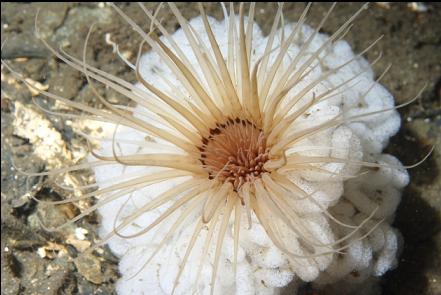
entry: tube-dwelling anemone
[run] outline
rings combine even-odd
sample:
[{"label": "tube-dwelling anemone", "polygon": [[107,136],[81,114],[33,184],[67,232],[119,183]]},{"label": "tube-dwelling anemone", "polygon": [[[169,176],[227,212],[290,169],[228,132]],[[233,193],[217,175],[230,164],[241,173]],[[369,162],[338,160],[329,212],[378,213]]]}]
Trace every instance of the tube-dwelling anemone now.
[{"label": "tube-dwelling anemone", "polygon": [[[344,180],[361,177],[376,169],[404,169],[398,162],[379,162],[365,155],[359,135],[349,129],[347,124],[394,112],[393,100],[388,104],[358,106],[362,111],[352,113],[343,107],[345,94],[350,93],[360,83],[364,85],[356,99],[362,102],[379,83],[369,78],[371,70],[362,57],[380,38],[361,52],[333,65],[326,61],[351,27],[354,20],[367,6],[362,7],[328,38],[318,34],[334,8],[333,4],[316,30],[304,27],[309,4],[296,24],[284,27],[283,6],[279,6],[269,35],[264,40],[254,22],[255,5],[251,4],[246,17],[244,5],[239,4],[239,14],[235,15],[233,3],[228,10],[223,4],[225,19],[221,25],[206,15],[203,5],[199,5],[201,17],[189,23],[174,4],[168,5],[181,26],[179,41],[186,40],[186,49],[165,29],[157,18],[158,10],[153,13],[140,4],[152,24],[149,32],[144,31],[116,5],[110,4],[143,39],[135,65],[125,61],[136,73],[138,85],[134,85],[88,64],[86,60],[87,38],[81,58],[76,58],[62,49],[57,50],[45,40],[40,39],[53,54],[68,65],[83,73],[105,109],[96,109],[64,98],[49,92],[38,90],[44,95],[86,113],[86,118],[113,124],[114,130],[107,143],[109,154],[93,150],[94,161],[35,175],[56,175],[89,168],[101,173],[110,167],[118,166],[134,172],[120,172],[119,179],[113,183],[97,181],[98,189],[74,198],[53,203],[60,204],[96,197],[98,202],[66,224],[74,222],[96,210],[116,202],[121,208],[112,216],[114,223],[111,230],[104,231],[100,246],[114,238],[137,239],[153,232],[157,239],[131,276],[136,276],[179,236],[186,237],[172,285],[166,292],[174,292],[179,285],[187,263],[196,255],[199,262],[192,277],[194,289],[204,280],[203,268],[208,260],[212,265],[209,280],[203,282],[211,293],[215,292],[226,239],[231,238],[232,256],[228,259],[236,275],[244,235],[256,226],[261,227],[277,251],[281,252],[290,270],[305,280],[313,280],[332,263],[334,258],[376,230],[385,216],[378,215],[379,206],[370,206],[363,217],[356,222],[338,218],[330,208],[340,200]],[[168,72],[158,73],[155,82],[143,72],[142,53],[145,43],[152,48],[149,58],[156,58]],[[136,108],[109,103],[93,86],[98,81],[136,103]],[[128,195],[144,189],[154,190],[158,184],[166,187],[149,196],[128,215],[124,215]],[[2,60],[3,65],[30,87],[34,87],[25,80]],[[332,193],[326,190],[327,185],[341,188]],[[344,71],[354,63],[359,71]],[[311,273],[300,271],[301,268],[315,268]],[[224,28],[223,36],[219,35],[219,27]],[[123,138],[131,132],[135,138]],[[181,234],[189,228],[191,235]],[[343,72],[342,79],[334,77]],[[89,141],[95,139],[83,134]]]}]

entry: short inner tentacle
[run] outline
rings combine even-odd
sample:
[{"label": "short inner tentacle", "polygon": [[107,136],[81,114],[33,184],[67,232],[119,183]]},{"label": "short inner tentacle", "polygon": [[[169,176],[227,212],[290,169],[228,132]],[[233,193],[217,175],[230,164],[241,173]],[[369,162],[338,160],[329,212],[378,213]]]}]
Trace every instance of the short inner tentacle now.
[{"label": "short inner tentacle", "polygon": [[234,119],[230,118],[225,122],[216,124],[216,127],[210,129],[209,136],[202,139],[202,144],[199,148],[201,153],[200,160],[203,166],[208,172],[210,179],[217,178],[220,182],[232,182],[235,192],[246,182],[260,177],[260,175],[266,171],[263,166],[268,159],[269,151],[266,142],[266,137],[263,131],[250,121],[246,119],[236,118]]}]

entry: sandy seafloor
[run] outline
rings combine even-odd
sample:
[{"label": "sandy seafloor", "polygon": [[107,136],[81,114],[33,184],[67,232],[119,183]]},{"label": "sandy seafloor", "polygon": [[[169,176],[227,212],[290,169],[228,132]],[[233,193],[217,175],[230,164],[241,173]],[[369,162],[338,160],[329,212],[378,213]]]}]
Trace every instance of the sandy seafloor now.
[{"label": "sandy seafloor", "polygon": [[[67,196],[48,181],[39,182],[33,178],[26,187],[26,179],[12,169],[12,156],[16,165],[27,171],[40,171],[49,167],[62,167],[85,156],[85,142],[73,133],[74,123],[55,117],[46,116],[32,103],[32,94],[27,87],[16,81],[8,71],[2,67],[1,78],[1,294],[114,294],[114,284],[118,278],[117,259],[105,248],[89,256],[83,252],[95,238],[99,217],[92,215],[59,233],[51,233],[42,229],[37,217],[41,218],[50,225],[61,224],[88,204],[80,204],[80,209],[73,206],[48,206],[29,199],[30,195],[45,200],[58,200]],[[396,156],[405,164],[417,163],[434,144],[434,153],[422,165],[410,170],[411,182],[404,192],[394,224],[403,234],[405,243],[398,267],[382,277],[383,294],[423,294],[432,295],[441,294],[441,44],[441,5],[428,3],[426,12],[417,12],[402,4],[390,4],[390,8],[374,4],[358,18],[353,28],[345,38],[356,51],[360,51],[379,35],[384,34],[382,42],[366,56],[371,62],[381,50],[384,56],[374,69],[378,75],[391,62],[392,68],[382,82],[393,94],[398,104],[404,102],[415,95],[424,84],[428,85],[420,100],[400,110],[403,120],[402,129],[392,140],[386,151]],[[119,44],[121,51],[133,61],[136,55],[140,39],[109,6],[100,4],[29,4],[1,3],[1,41],[6,41],[1,56],[27,77],[49,87],[50,91],[80,102],[99,107],[83,77],[51,56],[42,44],[33,37],[34,19],[37,9],[42,9],[39,21],[41,34],[50,41],[63,46],[70,52],[80,57],[84,40],[91,22],[98,24],[89,43],[88,61],[106,71],[133,82],[134,74],[118,60],[105,40],[105,34],[109,33],[110,39]],[[361,4],[338,4],[322,31],[332,34]],[[257,4],[256,17],[265,32],[269,31],[276,8],[275,4]],[[136,4],[122,4],[121,8],[146,29],[150,26],[143,13]],[[330,4],[314,4],[307,23],[316,26]],[[287,22],[297,20],[305,4],[288,4],[284,11]],[[48,142],[35,139],[34,123],[46,131],[49,139],[54,136],[53,147],[43,145]],[[177,28],[176,21],[167,9],[162,14],[163,22],[171,32]],[[196,5],[181,4],[184,15],[189,18],[198,14]],[[36,96],[40,103],[57,111],[64,110],[62,106]],[[209,6],[209,14],[221,19],[220,6]],[[92,177],[89,173],[73,174],[71,181],[79,181]],[[110,100],[126,104],[127,99],[109,93]],[[302,292],[306,294],[326,294],[326,292],[315,293],[307,286]]]}]

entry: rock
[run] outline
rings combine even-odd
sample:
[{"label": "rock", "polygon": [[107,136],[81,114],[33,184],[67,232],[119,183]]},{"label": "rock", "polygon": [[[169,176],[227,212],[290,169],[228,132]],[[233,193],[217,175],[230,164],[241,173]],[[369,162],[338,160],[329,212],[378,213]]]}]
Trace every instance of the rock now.
[{"label": "rock", "polygon": [[96,257],[88,253],[84,253],[75,258],[74,262],[77,269],[80,274],[89,281],[95,284],[101,284],[103,281],[103,275],[101,271],[101,263]]}]

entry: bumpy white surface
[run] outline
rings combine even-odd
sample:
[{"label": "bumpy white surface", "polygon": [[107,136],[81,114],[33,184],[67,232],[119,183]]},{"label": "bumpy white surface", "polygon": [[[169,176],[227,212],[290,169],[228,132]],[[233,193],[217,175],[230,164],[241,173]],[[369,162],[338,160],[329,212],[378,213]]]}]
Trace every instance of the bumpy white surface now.
[{"label": "bumpy white surface", "polygon": [[[332,222],[322,213],[320,208],[330,208],[330,212],[339,220],[348,224],[358,225],[378,207],[374,216],[362,229],[340,246],[349,245],[346,255],[327,255],[311,259],[290,260],[273,245],[253,214],[253,227],[249,231],[245,215],[243,216],[236,278],[232,270],[233,242],[231,230],[227,231],[222,253],[215,294],[276,294],[292,280],[313,281],[318,288],[333,284],[338,292],[345,290],[349,293],[361,285],[373,286],[373,277],[380,276],[395,266],[397,253],[400,243],[400,234],[390,226],[394,212],[400,200],[400,190],[409,182],[405,169],[381,168],[368,170],[367,174],[344,182],[340,178],[309,171],[292,173],[289,177],[314,198],[315,202],[308,200],[299,201],[297,210],[314,236],[323,242],[332,243],[353,230]],[[122,277],[117,284],[117,294],[169,294],[193,231],[195,218],[187,222],[180,235],[174,236],[147,266],[143,266],[157,244],[174,222],[176,214],[150,232],[132,239],[113,238],[109,243],[111,250],[121,258],[120,267]],[[400,162],[392,156],[381,154],[389,139],[399,128],[400,118],[394,110],[342,125],[299,142],[292,150],[315,156],[322,155],[390,164],[400,166]],[[360,58],[340,70],[307,94],[320,93],[335,86],[363,70],[355,87],[345,87],[341,94],[314,107],[308,116],[299,121],[298,128],[317,124],[343,112],[346,117],[392,107],[394,99],[386,89],[373,81],[373,73],[366,61]],[[102,216],[101,235],[104,236],[112,230],[115,219],[120,220],[134,212],[160,193],[183,180],[164,182],[139,189],[128,195],[103,206],[98,210]],[[175,294],[188,294],[194,289],[201,294],[209,293],[212,264],[214,247],[210,249],[197,286],[193,285],[207,231],[203,231],[190,257]],[[292,89],[293,94],[328,68],[334,68],[353,57],[354,53],[345,41],[337,41],[326,51],[321,54],[321,64],[299,85]],[[186,92],[170,71],[155,53],[149,52],[141,58],[141,69],[143,77],[165,92],[172,92],[159,75],[167,76],[184,94]],[[125,167],[116,165],[94,168],[98,183],[104,188],[114,181],[147,174],[160,168],[136,167]],[[144,153],[158,150],[153,147],[142,147],[124,142],[120,139],[142,141],[146,135],[120,126],[115,135],[123,154]],[[152,212],[146,212],[122,232],[134,233],[154,220],[168,206],[164,206]],[[225,57],[227,48],[227,27],[225,23],[210,19],[214,33]],[[266,38],[255,23],[253,41],[254,54],[251,61],[260,57],[266,45]],[[198,71],[199,66],[182,31],[178,30],[173,37]],[[326,169],[346,175],[359,173],[360,166],[333,163],[322,165]],[[305,25],[289,51],[289,56],[294,57],[304,41],[313,30]],[[306,251],[291,232],[287,231],[291,251],[302,255]],[[201,18],[195,18],[189,22],[208,45]],[[328,39],[327,35],[318,34],[307,50],[312,53]],[[112,141],[102,141],[101,154],[112,155]],[[382,223],[365,239],[360,238],[384,218]],[[137,115],[147,120],[152,120],[139,113],[147,111],[138,107]],[[366,292],[376,291],[376,286],[364,288]],[[333,151],[311,147],[335,147]],[[286,29],[287,34],[292,29],[292,23]],[[373,82],[372,90],[366,92]],[[290,62],[286,59],[285,66]]]}]

